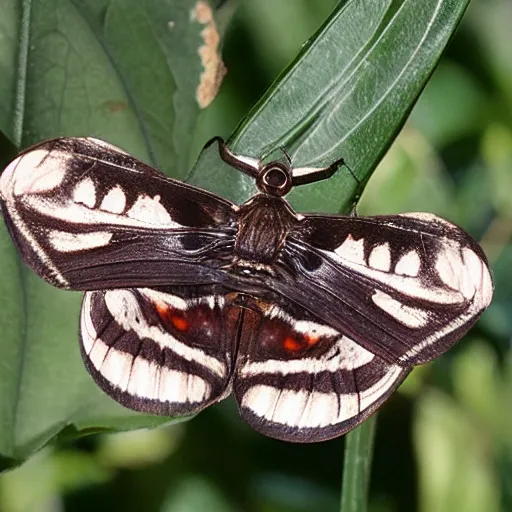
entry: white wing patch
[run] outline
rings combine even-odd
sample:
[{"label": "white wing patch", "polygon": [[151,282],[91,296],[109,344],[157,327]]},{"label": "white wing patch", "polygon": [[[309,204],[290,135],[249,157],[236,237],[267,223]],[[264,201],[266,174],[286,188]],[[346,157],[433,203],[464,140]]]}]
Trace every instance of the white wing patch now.
[{"label": "white wing patch", "polygon": [[130,378],[133,359],[133,355],[119,351],[111,347],[101,365],[102,366],[96,368],[109,382],[123,391],[126,391]]},{"label": "white wing patch", "polygon": [[384,376],[368,389],[362,390],[359,394],[353,393],[338,394],[334,392],[311,391],[306,389],[296,390],[279,388],[263,384],[259,384],[251,387],[245,392],[241,402],[242,408],[248,409],[257,416],[272,422],[298,428],[320,428],[335,425],[354,418],[376,403],[394,386],[404,370],[396,364],[389,368]]},{"label": "white wing patch", "polygon": [[89,353],[89,358],[93,364],[98,370],[102,365],[108,351],[108,347],[100,338],[96,338]]},{"label": "white wing patch", "polygon": [[89,355],[94,343],[98,336],[93,324],[90,314],[92,292],[87,292],[84,294],[80,317],[80,329],[82,338],[82,342],[85,353]]},{"label": "white wing patch", "polygon": [[429,318],[429,312],[427,311],[411,307],[403,304],[386,293],[377,290],[372,297],[372,301],[381,309],[393,317],[399,322],[411,328],[417,328],[424,327],[428,324]]},{"label": "white wing patch", "polygon": [[18,196],[26,194],[33,194],[50,191],[57,187],[63,181],[69,161],[74,157],[67,153],[59,151],[50,151],[40,149],[31,151],[19,157],[9,164],[7,168],[2,172],[0,179],[0,189],[4,198],[10,195]]},{"label": "white wing patch", "polygon": [[472,250],[466,247],[461,249],[456,243],[447,243],[444,250],[438,253],[436,261],[435,268],[440,278],[446,286],[459,291],[464,296],[466,300],[476,300],[483,309],[489,304],[492,297],[492,280],[486,265]]},{"label": "white wing patch", "polygon": [[320,428],[336,424],[349,419],[359,414],[359,403],[357,395],[353,393],[338,395],[334,392],[326,393],[316,391],[281,389],[265,385],[257,385],[250,388],[242,398],[242,407],[248,409],[258,416],[272,422],[299,428]]},{"label": "white wing patch", "polygon": [[[488,268],[477,254],[468,248],[464,248],[462,251],[463,260],[466,266],[466,276],[464,280],[465,285],[465,289],[473,290],[473,295],[474,299],[482,309],[487,307],[491,303],[493,292],[493,287],[491,275]],[[466,291],[469,296],[472,291]]]},{"label": "white wing patch", "polygon": [[86,178],[79,182],[75,187],[73,194],[73,200],[75,203],[82,204],[86,206],[91,209],[95,207],[96,201],[96,188],[94,183],[91,178]]},{"label": "white wing patch", "polygon": [[184,402],[184,396],[189,403],[202,402],[208,399],[212,392],[211,387],[205,380],[196,375],[189,374],[169,369],[164,367],[161,371],[159,394],[161,400],[166,400],[170,402]]},{"label": "white wing patch", "polygon": [[335,249],[335,253],[344,259],[356,264],[361,265],[365,265],[364,254],[364,241],[362,238],[356,241],[353,237],[349,234],[343,243],[339,247]]},{"label": "white wing patch", "polygon": [[126,207],[126,196],[124,192],[119,185],[111,189],[110,189],[101,202],[100,209],[109,212],[116,214],[122,214]]},{"label": "white wing patch", "polygon": [[152,198],[147,195],[141,195],[127,212],[128,217],[141,221],[147,224],[164,225],[171,228],[174,227],[182,227],[173,220],[165,208],[160,202],[160,196],[157,195]]},{"label": "white wing patch", "polygon": [[[69,200],[60,204],[56,207],[51,205],[43,198],[34,195],[30,196],[24,196],[24,202],[41,215],[74,224],[87,224],[94,226],[105,224],[109,224],[119,226],[143,228],[151,227],[157,229],[165,229],[183,227],[172,220],[170,222],[166,216],[160,213],[153,217],[152,222],[135,218],[131,218],[125,215],[120,215],[99,209],[94,209],[79,203]],[[147,212],[140,217],[148,219],[150,214]],[[158,224],[159,221],[165,221],[161,224]],[[165,209],[161,204],[160,209]]]},{"label": "white wing patch", "polygon": [[361,410],[364,410],[372,405],[388,392],[390,388],[394,385],[396,381],[400,376],[403,370],[403,368],[397,365],[393,365],[388,370],[384,376],[372,386],[360,392],[360,404]]},{"label": "white wing patch", "polygon": [[[414,346],[401,357],[401,361],[406,362],[443,337],[449,334],[459,327],[463,325],[488,306],[491,301],[493,292],[492,278],[486,265],[473,251],[468,248],[464,248],[462,252],[464,261],[467,267],[462,269],[463,277],[454,277],[449,264],[445,259],[442,259],[441,271],[447,273],[443,276],[451,282],[455,283],[463,289],[466,297],[470,301],[468,309],[455,320]],[[443,269],[442,265],[446,265]]]},{"label": "white wing patch", "polygon": [[319,358],[312,358],[308,357],[288,360],[278,360],[270,359],[266,361],[252,362],[244,365],[240,371],[240,375],[245,377],[253,375],[266,373],[286,375],[306,372],[311,373],[318,373],[323,371],[334,372],[341,370],[351,370],[362,367],[372,361],[375,356],[361,346],[345,336],[339,336],[339,338],[333,345],[329,352],[323,355]]},{"label": "white wing patch", "polygon": [[459,246],[453,242],[451,243],[446,243],[444,248],[437,255],[435,267],[439,277],[445,285],[455,290],[461,290],[462,285],[461,280],[464,269]]},{"label": "white wing patch", "polygon": [[[337,260],[340,264],[359,273],[364,273],[365,276],[376,281],[394,288],[396,291],[412,298],[421,299],[440,304],[456,304],[461,302],[465,299],[460,292],[456,290],[450,290],[443,287],[426,286],[421,279],[412,277],[386,273],[370,268],[362,269],[361,265],[358,265],[345,259]],[[333,252],[329,251],[323,251],[326,256],[333,258]]]},{"label": "white wing patch", "polygon": [[106,246],[110,241],[113,235],[112,233],[106,232],[79,233],[72,233],[55,230],[51,230],[48,235],[48,239],[53,248],[60,252],[74,252]]},{"label": "white wing patch", "polygon": [[139,356],[140,357],[135,358],[132,367],[127,390],[129,394],[150,399],[158,399],[158,390],[159,366]]},{"label": "white wing patch", "polygon": [[143,288],[138,291],[151,301],[169,305],[176,309],[184,311],[188,308],[188,303],[183,299],[177,296],[170,294],[161,292],[148,288]]},{"label": "white wing patch", "polygon": [[139,356],[134,358],[131,354],[118,350],[113,346],[109,346],[98,337],[91,318],[91,300],[93,292],[87,292],[84,297],[81,315],[81,331],[83,348],[95,368],[107,381],[118,389],[137,397],[175,403],[199,403],[208,399],[212,392],[211,385],[199,376],[160,366]]},{"label": "white wing patch", "polygon": [[274,318],[278,318],[288,323],[296,331],[300,333],[309,334],[316,336],[335,336],[339,334],[336,330],[324,324],[320,324],[312,321],[299,320],[286,313],[283,309],[276,305],[272,305],[265,313],[265,316],[271,319]]},{"label": "white wing patch", "polygon": [[394,269],[395,273],[407,276],[413,277],[417,277],[419,274],[421,266],[421,261],[419,256],[416,250],[411,250],[400,257]]},{"label": "white wing patch", "polygon": [[370,254],[369,259],[369,265],[373,268],[383,271],[388,272],[391,266],[391,252],[389,244],[390,243],[386,243],[379,245],[374,248]]}]

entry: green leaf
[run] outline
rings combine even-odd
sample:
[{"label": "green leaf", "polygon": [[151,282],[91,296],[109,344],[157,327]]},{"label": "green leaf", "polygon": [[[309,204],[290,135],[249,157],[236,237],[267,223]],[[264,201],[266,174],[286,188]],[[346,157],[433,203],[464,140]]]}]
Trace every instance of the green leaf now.
[{"label": "green leaf", "polygon": [[341,502],[340,512],[365,512],[367,509],[368,491],[370,477],[374,437],[376,425],[376,415],[374,415],[346,436],[346,440],[343,475]]},{"label": "green leaf", "polygon": [[[231,149],[244,155],[258,158],[281,146],[289,152],[295,167],[312,166],[325,166],[343,157],[362,184],[366,182],[404,123],[413,105],[426,83],[467,6],[468,0],[354,0],[340,2],[321,28],[304,46],[299,54],[240,124],[229,140]],[[336,176],[325,182],[293,190],[288,197],[292,204],[301,211],[346,212],[353,206],[359,187],[349,172],[341,167]],[[248,198],[247,193],[251,188],[247,176],[235,175],[229,189],[229,198],[238,203]],[[210,173],[200,161],[191,178],[193,183],[220,193],[225,190],[215,184]]]},{"label": "green leaf", "polygon": [[206,510],[210,512],[231,512],[233,509],[223,496],[220,493],[209,481],[199,477],[192,476],[185,479],[174,486],[162,505],[162,512],[195,512],[201,510]]},{"label": "green leaf", "polygon": [[6,43],[0,47],[0,67],[3,79],[0,85],[3,98],[0,113],[0,128],[20,149],[41,140],[57,136],[94,135],[129,149],[131,153],[176,176],[183,176],[187,170],[191,139],[188,133],[194,129],[200,110],[196,97],[203,67],[198,49],[206,43],[201,33],[209,23],[199,23],[195,14],[196,1],[146,0],[142,2],[126,2],[122,0],[5,0],[0,25],[0,40]]},{"label": "green leaf", "polygon": [[[120,0],[4,0],[0,20],[0,128],[10,142],[2,136],[0,143],[6,154],[14,157],[11,145],[22,148],[40,140],[59,136],[90,135],[106,139],[175,176],[183,176],[187,170],[191,138],[201,109],[198,100],[204,104],[215,91],[199,87],[205,70],[199,52],[215,28],[207,4],[190,0],[145,0],[141,3]],[[85,370],[78,349],[78,322],[80,295],[53,289],[23,266],[3,225],[0,231],[0,259],[4,276],[0,281],[0,354],[0,458],[4,467],[23,459],[61,432],[65,436],[87,431],[137,428],[162,424],[170,419],[139,414],[122,407],[99,390]],[[210,48],[211,63],[215,64],[214,44]]]},{"label": "green leaf", "polygon": [[500,496],[499,483],[488,447],[490,439],[485,437],[485,430],[469,411],[455,402],[452,398],[438,391],[432,390],[423,394],[418,405],[418,411],[414,424],[414,436],[416,451],[418,455],[419,491],[420,510],[425,511],[448,512],[459,510],[471,512],[507,510],[500,506]]}]

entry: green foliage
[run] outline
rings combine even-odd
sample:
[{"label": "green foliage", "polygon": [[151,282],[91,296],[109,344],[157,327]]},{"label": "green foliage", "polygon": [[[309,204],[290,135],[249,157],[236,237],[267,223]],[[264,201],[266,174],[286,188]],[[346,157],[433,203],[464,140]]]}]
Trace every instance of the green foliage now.
[{"label": "green foliage", "polygon": [[[0,21],[0,162],[7,162],[16,150],[48,137],[90,134],[108,140],[176,177],[185,178],[200,148],[211,135],[229,135],[234,150],[257,157],[280,145],[286,147],[298,165],[329,162],[342,156],[364,184],[397,134],[439,58],[466,6],[466,1],[356,0],[343,2],[302,0],[245,2],[237,12],[224,43],[224,55],[229,71],[217,100],[207,109],[201,110],[195,97],[203,68],[198,52],[206,25],[190,15],[195,3],[189,0],[5,0]],[[345,481],[356,483],[343,497],[343,512],[364,510],[365,496],[374,512],[450,510],[505,510],[512,507],[512,432],[509,340],[512,334],[511,226],[510,171],[512,164],[512,75],[508,24],[511,12],[508,0],[475,2],[397,142],[372,177],[360,203],[360,214],[426,210],[444,215],[479,238],[493,265],[497,298],[471,335],[441,360],[415,371],[379,415],[374,469],[370,491],[366,494],[370,448],[357,444],[370,425],[350,435]],[[44,510],[56,502],[69,511],[113,503],[122,510],[236,510],[288,512],[338,510],[342,440],[311,447],[290,446],[260,437],[241,424],[231,404],[218,406],[189,422],[156,431],[133,433],[140,437],[82,436],[90,432],[153,426],[170,419],[142,416],[120,407],[98,390],[83,368],[77,345],[79,295],[52,289],[23,267],[4,229],[0,235],[0,327],[0,450],[4,466],[15,465],[56,437],[56,442],[21,467],[0,477],[0,509],[10,512]],[[343,169],[331,181],[295,191],[290,200],[298,209],[313,211],[348,211],[359,187]],[[252,194],[252,184],[222,165],[214,151],[203,153],[188,180],[239,202]],[[218,27],[225,27],[234,7],[228,3],[215,13]]]}]

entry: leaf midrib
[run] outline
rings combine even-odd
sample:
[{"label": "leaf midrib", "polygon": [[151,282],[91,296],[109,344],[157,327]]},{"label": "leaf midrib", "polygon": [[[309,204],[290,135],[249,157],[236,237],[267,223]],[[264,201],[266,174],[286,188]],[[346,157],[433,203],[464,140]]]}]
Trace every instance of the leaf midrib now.
[{"label": "leaf midrib", "polygon": [[[148,128],[133,94],[120,68],[118,67],[105,39],[99,31],[95,28],[95,24],[86,9],[75,0],[69,0],[79,14],[84,20],[99,44],[108,60],[113,70],[118,77],[121,86],[136,118],[140,129],[140,132],[147,150],[149,162],[153,167],[158,167],[155,151],[151,143],[151,139],[149,135]],[[108,15],[111,3],[106,10],[105,20]]]},{"label": "leaf midrib", "polygon": [[13,141],[18,151],[21,149],[25,114],[27,74],[28,68],[28,59],[30,36],[30,28],[32,9],[32,0],[23,0],[21,7],[21,17],[19,37],[19,47],[17,63],[18,74],[16,82],[16,87],[15,104],[13,118]]}]

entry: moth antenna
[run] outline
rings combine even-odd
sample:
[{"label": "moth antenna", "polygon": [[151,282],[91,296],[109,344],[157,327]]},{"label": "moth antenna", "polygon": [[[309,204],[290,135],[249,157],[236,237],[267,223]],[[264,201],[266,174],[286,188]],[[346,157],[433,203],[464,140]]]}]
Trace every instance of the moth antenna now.
[{"label": "moth antenna", "polygon": [[290,156],[287,150],[284,146],[280,146],[279,150],[280,149],[282,151],[286,158],[290,166],[291,168],[292,166],[292,161]]},{"label": "moth antenna", "polygon": [[359,188],[362,184],[360,180],[359,180],[350,167],[343,158],[334,163],[339,163],[339,166],[343,166],[346,167],[351,175],[357,183]]},{"label": "moth antenna", "polygon": [[357,184],[357,188],[355,197],[350,210],[349,215],[351,217],[358,217],[357,209],[357,205],[359,200],[361,196],[363,185],[361,181],[357,177],[350,167],[343,158],[334,163],[338,163],[342,166],[346,167],[352,177],[353,177]]}]

